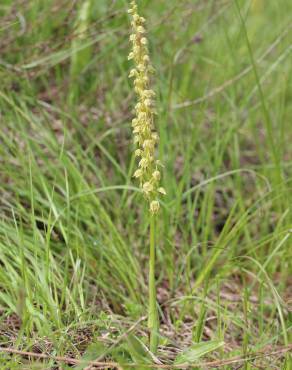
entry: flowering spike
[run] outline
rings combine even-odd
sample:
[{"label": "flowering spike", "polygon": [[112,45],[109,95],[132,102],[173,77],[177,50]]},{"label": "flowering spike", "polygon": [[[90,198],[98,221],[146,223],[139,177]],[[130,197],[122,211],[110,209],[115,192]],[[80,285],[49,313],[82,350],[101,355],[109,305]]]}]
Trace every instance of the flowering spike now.
[{"label": "flowering spike", "polygon": [[155,148],[159,140],[157,132],[155,132],[153,123],[155,112],[155,92],[149,87],[150,75],[155,71],[150,62],[148,50],[148,41],[146,37],[145,19],[139,16],[136,2],[132,0],[129,12],[131,16],[132,33],[130,36],[130,41],[132,45],[132,49],[129,55],[128,59],[133,60],[135,66],[130,72],[129,77],[134,79],[134,89],[137,95],[138,102],[135,107],[135,113],[136,117],[132,120],[132,124],[134,137],[134,142],[137,147],[135,155],[140,158],[138,168],[134,173],[134,177],[138,178],[145,197],[149,202],[149,209],[152,214],[156,214],[160,210],[159,196],[166,194],[165,190],[160,185],[161,174],[157,167],[161,165],[159,161],[155,160]]}]

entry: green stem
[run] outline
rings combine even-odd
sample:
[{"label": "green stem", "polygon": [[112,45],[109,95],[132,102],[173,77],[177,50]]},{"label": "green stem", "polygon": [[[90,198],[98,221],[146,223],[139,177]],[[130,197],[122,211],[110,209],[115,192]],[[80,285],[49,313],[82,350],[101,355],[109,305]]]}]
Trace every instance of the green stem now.
[{"label": "green stem", "polygon": [[155,215],[150,215],[150,250],[149,273],[149,304],[148,323],[148,327],[150,331],[150,349],[152,353],[156,353],[158,345],[158,329],[159,329],[157,308],[156,295],[155,272],[155,249],[156,227],[156,222]]}]

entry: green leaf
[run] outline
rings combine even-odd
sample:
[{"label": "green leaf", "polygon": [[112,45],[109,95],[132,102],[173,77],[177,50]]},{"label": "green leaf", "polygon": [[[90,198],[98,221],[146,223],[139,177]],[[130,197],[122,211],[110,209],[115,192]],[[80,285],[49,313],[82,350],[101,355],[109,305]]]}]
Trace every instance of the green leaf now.
[{"label": "green leaf", "polygon": [[88,363],[97,359],[105,353],[106,353],[107,349],[105,345],[103,343],[99,342],[95,343],[93,343],[88,346],[83,356],[82,357],[83,362],[84,360],[84,364],[80,364],[80,365],[76,367],[76,370],[82,370],[86,367],[88,367]]},{"label": "green leaf", "polygon": [[203,342],[197,343],[185,350],[175,358],[174,364],[192,363],[208,353],[213,351],[224,345],[224,342],[220,341],[209,341],[207,342]]},{"label": "green leaf", "polygon": [[124,350],[128,352],[134,362],[139,363],[139,370],[146,370],[150,369],[148,367],[144,367],[143,364],[151,364],[152,360],[150,355],[145,348],[142,342],[135,336],[131,334],[127,336],[126,341],[124,344]]}]

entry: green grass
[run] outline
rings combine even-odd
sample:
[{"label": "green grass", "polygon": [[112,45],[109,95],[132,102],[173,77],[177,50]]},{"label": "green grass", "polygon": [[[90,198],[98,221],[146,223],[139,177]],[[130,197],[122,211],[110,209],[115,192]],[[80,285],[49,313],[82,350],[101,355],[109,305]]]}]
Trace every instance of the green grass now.
[{"label": "green grass", "polygon": [[[132,177],[134,165],[130,120],[133,115],[134,95],[127,77],[131,64],[127,61],[129,25],[126,1],[91,0],[91,14],[85,25],[85,38],[75,33],[81,3],[64,0],[13,1],[5,0],[0,3],[0,210],[0,330],[1,346],[76,358],[111,360],[121,363],[134,363],[137,369],[143,369],[141,362],[150,363],[152,358],[147,351],[147,316],[148,226],[147,207]],[[140,1],[141,12],[148,22],[151,57],[157,71],[155,83],[158,100],[157,126],[160,134],[159,154],[164,164],[164,183],[167,193],[158,223],[157,282],[161,332],[160,347],[157,356],[160,361],[171,364],[176,354],[203,340],[224,341],[224,345],[198,361],[225,360],[234,356],[251,356],[260,351],[275,351],[291,342],[291,274],[292,186],[291,25],[292,2],[288,0],[268,1],[183,1]],[[0,369],[57,369],[54,361],[0,353]],[[243,369],[289,369],[289,357],[281,355],[240,363]],[[59,368],[68,369],[69,365],[58,363]],[[234,363],[221,368],[233,369]]]}]

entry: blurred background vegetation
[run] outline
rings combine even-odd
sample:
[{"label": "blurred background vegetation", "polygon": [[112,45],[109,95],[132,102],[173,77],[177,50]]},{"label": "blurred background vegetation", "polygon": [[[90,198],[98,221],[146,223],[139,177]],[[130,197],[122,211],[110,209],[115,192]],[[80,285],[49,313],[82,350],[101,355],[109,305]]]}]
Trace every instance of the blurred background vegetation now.
[{"label": "blurred background vegetation", "polygon": [[[135,333],[143,341],[147,336],[144,320],[147,293],[147,217],[139,192],[131,178],[134,166],[130,122],[133,115],[134,95],[128,76],[129,26],[126,1],[96,0],[1,0],[0,5],[0,262],[0,332],[3,345],[62,355],[81,356],[91,343],[99,343],[90,356],[97,358],[112,346],[117,351],[113,357],[136,361],[133,343],[115,345],[117,339],[139,320]],[[165,1],[139,0],[140,12],[147,20],[151,57],[156,70],[154,85],[158,97],[156,122],[160,136],[159,154],[164,164],[164,184],[167,194],[160,222],[157,277],[162,333],[160,356],[164,362],[171,361],[175,353],[200,340],[217,339],[225,341],[225,348],[213,358],[243,355],[288,344],[291,333],[291,318],[288,313],[291,305],[291,211],[292,141],[291,28],[292,1],[286,0],[269,1],[197,0]],[[3,356],[3,368],[15,369],[53,367],[53,362],[25,364],[18,356]],[[262,369],[284,368],[284,359],[257,360]],[[244,369],[253,369],[247,362]]]}]

